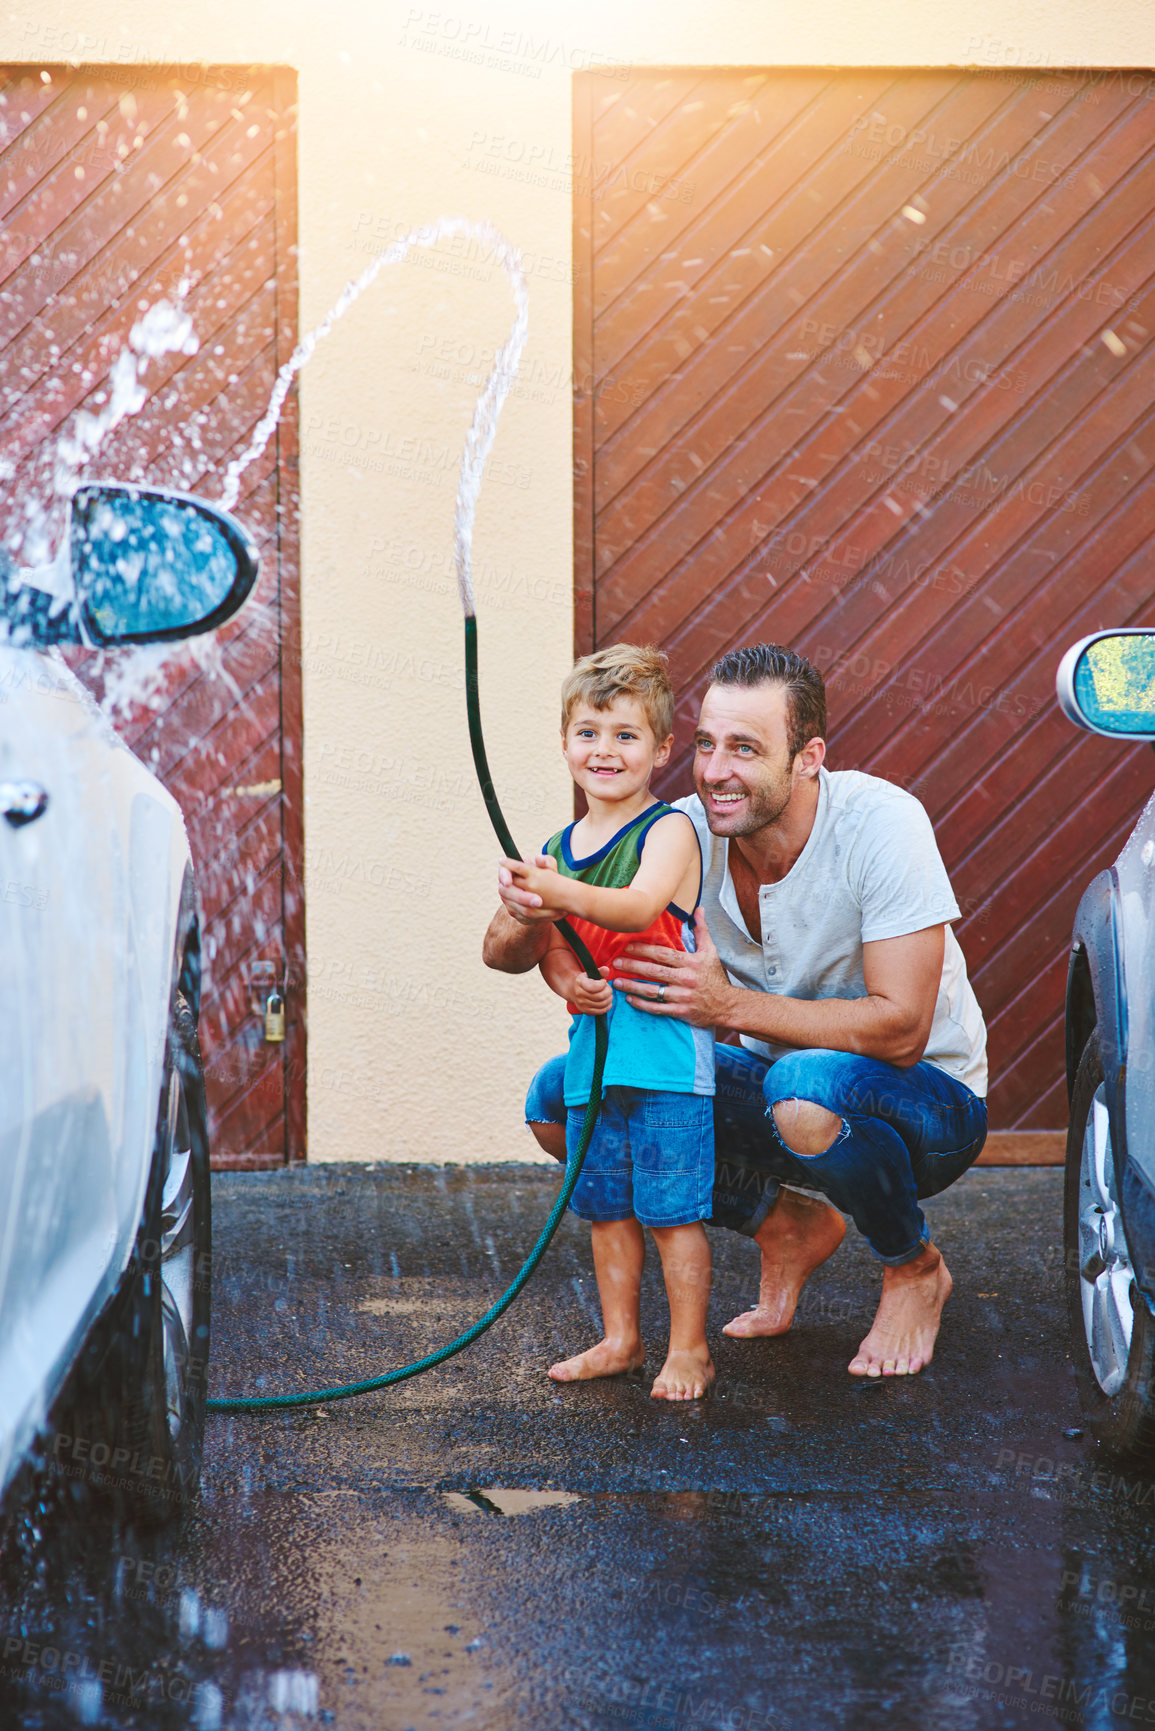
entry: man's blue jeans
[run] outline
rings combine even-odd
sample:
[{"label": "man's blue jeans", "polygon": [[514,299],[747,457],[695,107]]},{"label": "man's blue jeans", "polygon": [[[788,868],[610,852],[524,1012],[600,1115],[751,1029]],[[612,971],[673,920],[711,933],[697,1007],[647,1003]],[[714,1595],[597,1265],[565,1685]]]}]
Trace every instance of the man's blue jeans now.
[{"label": "man's blue jeans", "polygon": [[[773,1206],[781,1182],[820,1192],[852,1219],[884,1264],[898,1265],[916,1258],[929,1240],[926,1222],[918,1201],[944,1190],[976,1160],[986,1138],[986,1102],[928,1061],[904,1069],[870,1058],[828,1050],[799,1050],[773,1062],[737,1046],[716,1047],[715,1164],[712,1222],[753,1237]],[[814,1158],[796,1155],[783,1142],[772,1115],[775,1103],[793,1099],[819,1104],[843,1120],[832,1146]],[[566,1123],[563,1095],[564,1058],[551,1059],[533,1078],[526,1101],[526,1122]]]}]

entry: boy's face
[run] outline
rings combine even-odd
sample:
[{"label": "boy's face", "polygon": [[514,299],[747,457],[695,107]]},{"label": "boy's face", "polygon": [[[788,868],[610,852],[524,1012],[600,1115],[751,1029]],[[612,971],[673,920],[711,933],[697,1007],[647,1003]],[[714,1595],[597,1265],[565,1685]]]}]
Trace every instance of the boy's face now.
[{"label": "boy's face", "polygon": [[640,700],[622,695],[606,709],[596,709],[583,702],[575,704],[562,737],[563,752],[572,777],[588,798],[604,801],[622,801],[646,789],[654,771],[668,761],[673,741],[672,735],[658,743]]}]

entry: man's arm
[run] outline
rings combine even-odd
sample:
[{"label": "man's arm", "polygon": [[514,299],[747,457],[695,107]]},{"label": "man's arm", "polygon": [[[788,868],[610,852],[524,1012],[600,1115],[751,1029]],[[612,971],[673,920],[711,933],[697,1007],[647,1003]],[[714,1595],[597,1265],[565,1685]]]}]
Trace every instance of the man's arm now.
[{"label": "man's arm", "polygon": [[483,962],[489,968],[512,974],[528,972],[538,965],[549,945],[550,923],[528,926],[516,920],[502,907],[494,914],[483,940]]},{"label": "man's arm", "polygon": [[[945,927],[941,924],[908,934],[863,945],[863,975],[867,994],[864,998],[803,1000],[754,991],[730,984],[699,909],[695,923],[698,949],[688,955],[651,945],[631,945],[616,964],[617,970],[648,982],[639,993],[625,978],[613,982],[637,1008],[704,1026],[726,1026],[772,1044],[853,1052],[906,1068],[921,1060],[933,1022],[945,952]],[[657,987],[665,987],[665,1002],[657,1002]]]}]

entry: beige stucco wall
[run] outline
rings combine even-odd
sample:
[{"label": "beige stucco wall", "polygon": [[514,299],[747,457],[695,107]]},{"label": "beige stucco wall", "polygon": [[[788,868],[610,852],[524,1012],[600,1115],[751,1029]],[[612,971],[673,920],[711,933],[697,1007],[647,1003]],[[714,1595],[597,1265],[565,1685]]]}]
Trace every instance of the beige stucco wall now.
[{"label": "beige stucco wall", "polygon": [[[556,693],[571,647],[570,94],[572,71],[598,65],[613,80],[627,63],[1149,65],[1155,58],[1155,9],[1149,0],[948,3],[942,0],[713,0],[553,0],[437,7],[378,0],[38,0],[0,22],[2,61],[281,62],[299,69],[301,330],[316,325],[346,284],[396,235],[445,213],[493,221],[524,251],[530,275],[531,323],[522,387],[506,406],[478,511],[475,550],[485,724],[493,773],[514,834],[534,846],[568,815],[570,795],[556,747]],[[309,1129],[311,1159],[497,1159],[529,1156],[519,1108],[526,1075],[564,1040],[565,1008],[537,980],[504,979],[482,969],[478,941],[494,901],[495,845],[472,781],[461,691],[460,615],[450,569],[456,462],[480,377],[512,311],[503,275],[482,257],[447,246],[384,273],[313,358],[302,377],[303,588],[308,943],[311,967]]]}]

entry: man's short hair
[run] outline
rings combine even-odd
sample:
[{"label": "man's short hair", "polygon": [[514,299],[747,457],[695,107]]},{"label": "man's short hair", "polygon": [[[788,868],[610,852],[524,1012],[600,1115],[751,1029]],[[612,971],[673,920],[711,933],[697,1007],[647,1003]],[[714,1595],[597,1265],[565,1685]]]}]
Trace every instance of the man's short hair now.
[{"label": "man's short hair", "polygon": [[780,684],[785,688],[789,752],[792,760],[813,737],[826,738],[826,702],[823,675],[804,657],[779,644],[762,643],[731,650],[714,664],[710,674],[710,684],[751,687],[766,683]]},{"label": "man's short hair", "polygon": [[642,705],[657,743],[664,742],[673,732],[674,696],[667,669],[668,657],[656,647],[617,643],[598,650],[579,659],[563,683],[561,728],[564,735],[575,706],[582,701],[598,711],[608,709],[619,697],[633,697]]}]

